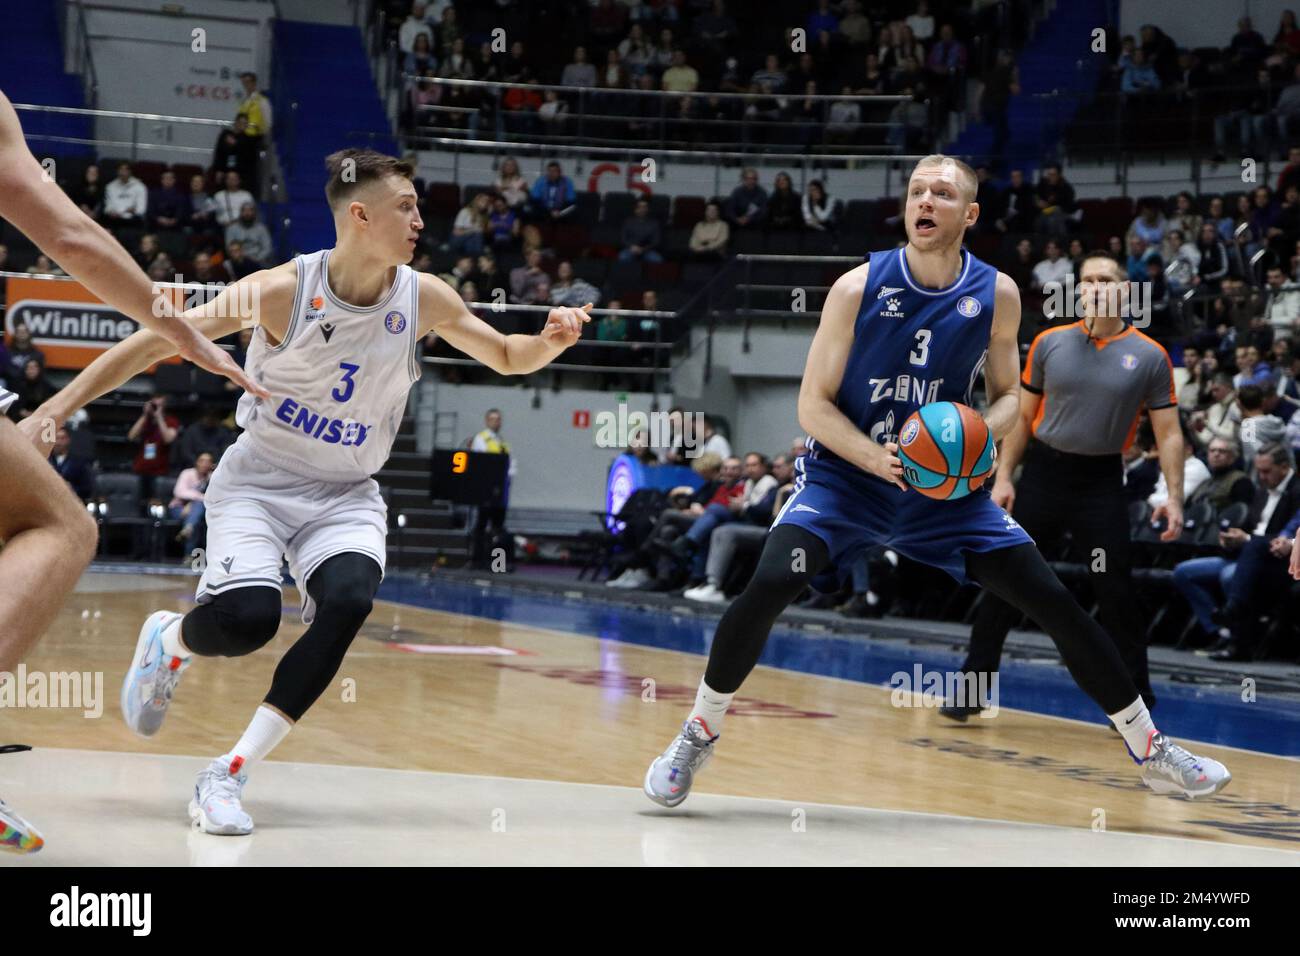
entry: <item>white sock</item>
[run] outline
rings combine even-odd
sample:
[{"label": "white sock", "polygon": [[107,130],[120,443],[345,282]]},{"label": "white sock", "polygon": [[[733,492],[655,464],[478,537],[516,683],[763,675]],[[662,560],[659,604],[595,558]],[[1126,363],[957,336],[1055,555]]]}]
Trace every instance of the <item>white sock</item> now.
[{"label": "white sock", "polygon": [[1109,716],[1116,729],[1120,732],[1134,757],[1142,761],[1147,757],[1150,737],[1157,732],[1150,714],[1140,695],[1131,705],[1117,713]]},{"label": "white sock", "polygon": [[181,643],[181,630],[183,617],[178,617],[161,634],[162,651],[169,656],[187,659],[191,657],[191,652]]},{"label": "white sock", "polygon": [[714,737],[720,734],[723,719],[735,695],[734,693],[723,694],[713,690],[701,679],[693,708],[688,718],[688,722],[698,719],[709,734]]},{"label": "white sock", "polygon": [[248,770],[252,764],[265,758],[284,738],[292,728],[293,724],[274,710],[264,705],[258,707],[251,722],[234,748],[220,759],[228,763],[232,776]]}]

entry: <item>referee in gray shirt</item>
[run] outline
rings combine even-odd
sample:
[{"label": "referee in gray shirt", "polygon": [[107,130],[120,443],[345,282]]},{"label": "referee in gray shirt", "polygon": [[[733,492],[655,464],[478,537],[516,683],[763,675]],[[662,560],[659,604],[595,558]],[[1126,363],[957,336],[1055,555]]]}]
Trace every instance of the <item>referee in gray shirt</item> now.
[{"label": "referee in gray shirt", "polygon": [[[1161,540],[1177,539],[1182,529],[1184,450],[1171,362],[1164,348],[1124,321],[1129,284],[1122,266],[1104,252],[1088,254],[1080,265],[1083,320],[1043,331],[1033,340],[1022,377],[1020,400],[1021,424],[1004,438],[991,496],[1043,547],[1052,548],[1068,530],[1087,563],[1100,614],[1148,708],[1155,704],[1148,671],[1144,623],[1132,587],[1129,526],[1121,453],[1133,440],[1142,408],[1148,409],[1170,498],[1152,516],[1167,521]],[[1007,633],[1020,620],[1020,612],[987,592],[976,616],[963,672],[988,675],[997,670]],[[978,706],[947,706],[940,713],[961,722],[979,711]],[[1023,459],[1023,468],[1018,483],[1012,475]]]}]

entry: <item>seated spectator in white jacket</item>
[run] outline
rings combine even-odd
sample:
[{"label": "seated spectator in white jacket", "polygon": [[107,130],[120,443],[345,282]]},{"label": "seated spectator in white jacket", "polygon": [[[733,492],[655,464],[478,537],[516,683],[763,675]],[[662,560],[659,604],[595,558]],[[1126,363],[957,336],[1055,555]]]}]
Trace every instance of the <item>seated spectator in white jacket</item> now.
[{"label": "seated spectator in white jacket", "polygon": [[122,162],[117,166],[117,176],[105,186],[102,216],[104,224],[111,229],[124,226],[136,225],[143,227],[148,204],[148,192],[143,183],[132,175],[132,169],[130,163]]},{"label": "seated spectator in white jacket", "polygon": [[224,188],[213,195],[214,211],[217,224],[224,228],[239,218],[242,207],[247,203],[255,203],[255,199],[251,193],[242,188],[239,172],[231,170],[225,173]]}]

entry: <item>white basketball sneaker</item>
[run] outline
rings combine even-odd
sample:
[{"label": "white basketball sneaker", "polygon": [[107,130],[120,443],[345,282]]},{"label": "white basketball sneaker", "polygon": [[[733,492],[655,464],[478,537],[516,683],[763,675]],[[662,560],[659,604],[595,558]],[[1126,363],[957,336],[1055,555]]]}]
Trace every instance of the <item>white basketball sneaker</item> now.
[{"label": "white basketball sneaker", "polygon": [[1153,733],[1149,741],[1147,756],[1141,761],[1143,781],[1156,793],[1169,794],[1181,794],[1191,799],[1212,795],[1222,790],[1231,780],[1231,774],[1223,764],[1213,759],[1196,756],[1159,733]]},{"label": "white basketball sneaker", "polygon": [[665,807],[676,807],[688,797],[695,777],[711,757],[718,735],[710,733],[701,718],[697,718],[683,725],[682,730],[664,752],[648,768],[643,784],[644,793],[654,802]]},{"label": "white basketball sneaker", "polygon": [[189,813],[193,827],[210,834],[223,835],[246,835],[252,832],[254,825],[250,817],[243,809],[241,803],[242,792],[248,778],[242,773],[230,774],[231,766],[222,758],[217,758],[197,775],[194,795],[189,805]]},{"label": "white basketball sneaker", "polygon": [[168,611],[157,611],[146,620],[140,631],[134,655],[123,682],[120,701],[123,717],[127,725],[137,734],[144,737],[153,737],[160,728],[177,685],[183,672],[189,666],[189,660],[165,654],[162,647],[161,635],[167,626],[184,615]]}]

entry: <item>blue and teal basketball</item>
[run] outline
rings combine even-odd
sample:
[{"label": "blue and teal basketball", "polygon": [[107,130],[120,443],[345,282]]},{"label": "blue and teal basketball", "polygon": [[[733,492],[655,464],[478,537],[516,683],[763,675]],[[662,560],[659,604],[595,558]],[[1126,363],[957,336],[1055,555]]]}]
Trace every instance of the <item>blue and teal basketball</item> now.
[{"label": "blue and teal basketball", "polygon": [[934,499],[949,500],[963,497],[978,489],[991,474],[995,457],[994,443],[983,417],[966,405],[952,402],[936,402],[924,406],[909,416],[900,431],[898,456],[902,462],[904,482],[921,494]]}]

